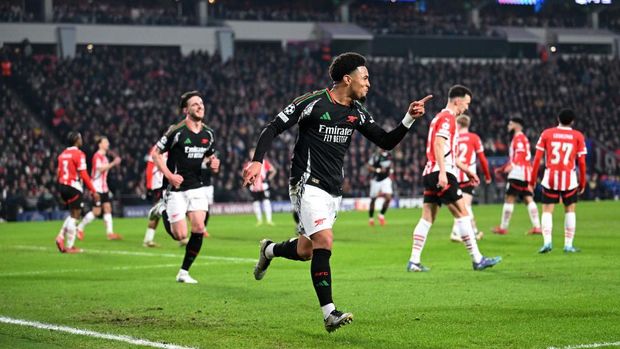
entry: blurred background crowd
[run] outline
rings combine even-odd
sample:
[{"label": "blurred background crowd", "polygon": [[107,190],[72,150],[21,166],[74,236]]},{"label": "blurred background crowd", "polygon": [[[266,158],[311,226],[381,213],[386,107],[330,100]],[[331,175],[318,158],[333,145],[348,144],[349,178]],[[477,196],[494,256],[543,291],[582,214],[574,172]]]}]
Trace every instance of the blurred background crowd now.
[{"label": "blurred background crowd", "polygon": [[[79,130],[83,136],[88,160],[96,149],[94,137],[106,134],[113,150],[121,156],[122,164],[110,171],[109,183],[116,199],[127,205],[143,203],[145,194],[144,173],[147,153],[166,126],[182,119],[176,109],[178,98],[185,90],[196,89],[204,94],[206,123],[215,130],[218,154],[222,161],[222,172],[214,178],[216,201],[244,201],[250,198],[248,191],[241,186],[240,173],[263,126],[294,98],[306,92],[331,86],[327,71],[331,56],[310,48],[284,50],[280,45],[238,44],[233,58],[224,62],[219,55],[197,52],[184,56],[175,48],[100,46],[80,49],[73,59],[60,59],[54,54],[32,53],[26,43],[21,50],[2,49],[3,68],[0,89],[0,218],[14,217],[19,210],[50,210],[59,207],[56,185],[56,157],[64,148],[64,137],[69,130]],[[505,127],[510,117],[525,119],[526,133],[533,147],[542,129],[556,124],[555,115],[561,108],[569,106],[576,109],[578,117],[575,127],[584,133],[589,143],[620,156],[620,63],[617,58],[581,56],[538,60],[427,60],[416,58],[372,58],[368,64],[372,84],[367,106],[379,124],[389,130],[399,122],[410,101],[431,94],[435,96],[426,109],[427,115],[394,151],[396,192],[403,197],[421,196],[421,174],[425,161],[426,131],[432,116],[445,107],[447,89],[456,82],[468,86],[475,93],[471,106],[472,130],[481,136],[488,156],[506,159],[510,137]],[[501,12],[492,4],[480,9],[481,26],[474,26],[464,13],[478,2],[443,2],[443,8],[430,1],[390,5],[369,1],[352,1],[349,7],[351,20],[374,33],[411,33],[423,35],[500,35],[490,26],[503,25],[527,25],[577,27],[589,25],[581,8],[560,4],[534,17],[517,9]],[[54,22],[169,25],[195,25],[196,17],[179,15],[182,2],[165,1],[137,1],[130,3],[112,0],[88,1],[54,0]],[[267,1],[259,10],[247,5],[248,1],[222,1],[212,6],[215,19],[302,21],[340,21],[341,15],[335,1],[308,1],[293,5],[280,1]],[[365,165],[375,147],[358,134],[354,137],[345,165],[345,194],[354,197],[367,196],[369,177]],[[267,156],[279,169],[272,186],[275,199],[286,200],[291,151],[296,135],[296,128],[280,136]],[[587,198],[617,198],[620,194],[619,175],[589,170]],[[38,21],[18,1],[8,0],[0,4],[0,22]],[[605,14],[600,25],[613,29],[619,28],[617,17]],[[496,178],[495,187],[500,191],[504,180]]]}]

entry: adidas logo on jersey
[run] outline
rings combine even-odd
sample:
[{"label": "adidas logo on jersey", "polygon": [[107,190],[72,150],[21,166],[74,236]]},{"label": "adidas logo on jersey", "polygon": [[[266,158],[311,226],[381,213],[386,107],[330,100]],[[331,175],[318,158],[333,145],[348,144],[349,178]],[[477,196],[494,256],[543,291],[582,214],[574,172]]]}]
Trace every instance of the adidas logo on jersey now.
[{"label": "adidas logo on jersey", "polygon": [[331,119],[329,112],[325,112],[320,118],[320,120],[326,120],[330,121]]},{"label": "adidas logo on jersey", "polygon": [[188,138],[187,138],[184,143],[185,144],[192,144],[191,140]]}]

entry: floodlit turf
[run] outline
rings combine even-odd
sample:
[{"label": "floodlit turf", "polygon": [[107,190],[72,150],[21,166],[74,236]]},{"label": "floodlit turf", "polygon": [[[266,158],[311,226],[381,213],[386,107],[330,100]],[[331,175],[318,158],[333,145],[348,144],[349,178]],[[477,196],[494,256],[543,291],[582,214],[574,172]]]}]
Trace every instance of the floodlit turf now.
[{"label": "floodlit turf", "polygon": [[[275,215],[276,227],[254,227],[253,216],[213,216],[209,228],[210,234],[190,274],[200,282],[196,285],[176,284],[175,279],[184,252],[159,228],[156,237],[162,248],[142,248],[145,219],[115,219],[115,230],[125,236],[124,241],[106,241],[101,219],[88,227],[85,241],[77,243],[87,251],[80,255],[62,255],[56,251],[53,241],[61,222],[0,224],[0,316],[34,321],[199,348],[540,348],[620,341],[620,202],[579,203],[575,244],[584,251],[578,254],[563,254],[563,215],[559,206],[554,217],[554,250],[548,255],[537,255],[543,237],[525,235],[529,222],[525,206],[516,206],[509,235],[499,236],[488,233],[480,244],[482,253],[488,256],[500,255],[505,259],[498,267],[475,273],[464,246],[448,241],[452,221],[444,209],[429,236],[422,262],[433,270],[429,273],[406,273],[405,269],[411,246],[411,233],[419,217],[420,209],[388,211],[388,226],[369,228],[365,212],[341,213],[335,228],[335,247],[331,262],[336,306],[355,315],[355,322],[331,334],[326,333],[309,274],[309,263],[275,259],[262,282],[253,280],[252,271],[261,237],[283,240],[293,235],[292,216],[285,214]],[[127,343],[0,323],[0,348],[127,348]],[[479,226],[486,232],[499,221],[501,206],[475,206]]]}]

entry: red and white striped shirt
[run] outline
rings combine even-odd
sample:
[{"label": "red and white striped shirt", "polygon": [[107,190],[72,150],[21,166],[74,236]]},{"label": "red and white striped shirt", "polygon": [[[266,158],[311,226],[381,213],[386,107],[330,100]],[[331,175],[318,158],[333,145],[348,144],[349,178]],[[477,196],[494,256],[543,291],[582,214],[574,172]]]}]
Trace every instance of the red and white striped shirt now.
[{"label": "red and white striped shirt", "polygon": [[530,145],[529,141],[523,132],[519,132],[514,135],[510,146],[509,153],[511,169],[508,175],[508,179],[514,179],[522,181],[529,182],[531,178],[531,173],[532,167],[530,162],[531,158]]},{"label": "red and white striped shirt", "polygon": [[107,182],[108,170],[102,171],[101,168],[110,164],[106,155],[98,151],[93,155],[92,162],[91,175],[94,187],[98,193],[107,193],[109,190]]},{"label": "red and white striped shirt", "polygon": [[[561,191],[568,191],[578,187],[578,183],[575,165],[577,159],[583,157],[587,154],[584,137],[582,133],[569,127],[560,126],[544,130],[540,137],[536,146],[538,159],[538,151],[545,153],[545,171],[541,185],[547,189]],[[585,178],[580,178],[585,184]],[[534,173],[533,178],[538,174]]]},{"label": "red and white striped shirt", "polygon": [[82,182],[79,177],[79,172],[87,170],[85,154],[81,150],[74,146],[65,149],[58,157],[58,168],[57,177],[58,183],[72,187],[80,191],[83,191]]},{"label": "red and white striped shirt", "polygon": [[446,139],[442,152],[444,155],[444,161],[446,172],[454,174],[456,177],[456,161],[458,134],[456,131],[456,119],[449,109],[444,109],[439,113],[438,113],[430,123],[426,149],[427,162],[422,175],[426,175],[440,170],[435,157],[434,140],[438,136]]},{"label": "red and white striped shirt", "polygon": [[[161,188],[163,185],[163,181],[164,175],[155,164],[153,160],[152,153],[155,150],[156,146],[153,146],[149,152],[147,156],[147,161],[145,177],[146,175],[146,186],[147,190],[155,190]],[[167,152],[162,154],[163,160],[167,162],[168,154]]]},{"label": "red and white striped shirt", "polygon": [[[264,159],[262,165],[260,175],[256,177],[255,183],[250,186],[250,191],[255,192],[259,192],[268,190],[269,186],[267,181],[269,172],[272,168],[271,163],[266,159]],[[244,167],[250,164],[248,163]]]},{"label": "red and white striped shirt", "polygon": [[[479,136],[472,132],[459,132],[458,137],[458,152],[457,156],[460,162],[467,166],[472,173],[476,173],[477,171],[476,167],[477,153],[479,156],[484,174],[487,179],[490,179],[490,174],[487,161],[484,155],[484,149]],[[469,182],[469,177],[464,172],[457,168],[456,171],[457,175],[456,176],[459,183]]]}]

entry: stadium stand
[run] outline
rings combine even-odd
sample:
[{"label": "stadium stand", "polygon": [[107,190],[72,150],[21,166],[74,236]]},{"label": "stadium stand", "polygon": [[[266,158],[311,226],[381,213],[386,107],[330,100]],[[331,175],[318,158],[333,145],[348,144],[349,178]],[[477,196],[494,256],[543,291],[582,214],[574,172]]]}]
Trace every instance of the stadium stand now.
[{"label": "stadium stand", "polygon": [[[326,74],[327,62],[310,55],[287,54],[279,48],[263,48],[239,49],[231,62],[221,62],[218,56],[198,53],[185,57],[170,49],[97,47],[93,52],[83,51],[73,60],[58,60],[51,56],[18,57],[14,69],[16,80],[26,82],[20,91],[26,96],[32,93],[41,103],[41,120],[60,139],[69,128],[83,132],[87,155],[95,151],[92,141],[100,129],[106,132],[114,149],[123,157],[123,165],[111,173],[113,189],[118,197],[128,199],[144,195],[143,174],[146,152],[157,139],[159,130],[177,119],[175,107],[177,96],[183,90],[195,88],[205,93],[207,122],[216,132],[223,171],[215,180],[216,201],[246,200],[249,194],[240,185],[238,172],[263,125],[295,96],[311,90],[329,86]],[[576,126],[590,138],[609,149],[620,149],[618,113],[613,106],[619,96],[608,93],[618,89],[620,69],[617,59],[576,58],[543,63],[539,61],[474,62],[442,61],[421,62],[398,59],[378,59],[369,64],[373,86],[368,102],[369,108],[386,127],[395,125],[410,99],[432,93],[436,96],[427,110],[432,115],[445,105],[445,92],[453,82],[460,82],[471,87],[475,94],[472,106],[473,130],[481,135],[489,155],[505,156],[509,136],[505,129],[506,119],[518,115],[526,120],[528,137],[535,143],[539,130],[555,124],[554,115],[564,105],[574,105],[582,116]],[[425,134],[430,117],[416,125],[416,131],[405,139],[394,152],[397,189],[401,196],[419,196],[421,172],[424,164]],[[357,136],[353,141],[346,165],[345,192],[351,196],[367,195],[367,175],[364,165],[373,149],[363,137]],[[276,198],[286,199],[287,170],[294,133],[290,132],[280,137],[269,157],[282,168],[273,184]],[[43,168],[53,171],[55,164],[45,163],[61,149],[39,140],[30,146],[53,151],[38,157]],[[35,176],[40,182],[28,184],[46,187],[53,193],[48,176]],[[29,159],[16,157],[9,160],[23,168]],[[6,176],[19,184],[21,172]],[[31,140],[44,139],[40,133],[27,138]],[[7,132],[20,133],[21,129],[7,128]],[[600,181],[602,186],[609,187],[611,182]]]},{"label": "stadium stand", "polygon": [[[197,52],[183,56],[176,47],[116,46],[95,45],[89,49],[79,45],[76,58],[59,58],[50,47],[34,50],[26,38],[21,44],[3,47],[2,60],[10,62],[11,76],[3,77],[2,107],[9,116],[2,120],[4,137],[0,144],[9,148],[0,160],[1,216],[7,218],[7,203],[17,203],[10,210],[33,209],[39,197],[55,197],[55,156],[63,148],[59,142],[70,128],[81,131],[85,140],[84,150],[89,157],[94,150],[93,139],[98,133],[106,133],[113,148],[123,157],[123,165],[110,172],[110,185],[117,199],[126,204],[142,202],[145,192],[143,176],[147,149],[157,140],[159,130],[179,119],[175,109],[177,97],[182,91],[195,88],[205,93],[207,122],[216,132],[223,172],[215,178],[216,201],[249,200],[249,192],[240,186],[239,170],[263,125],[294,97],[308,91],[329,86],[327,68],[331,56],[329,45],[288,43],[288,50],[283,51],[282,44],[237,44],[233,59],[223,62],[220,55]],[[489,156],[506,156],[509,137],[505,128],[506,119],[516,116],[524,118],[531,143],[535,143],[540,130],[555,123],[554,114],[563,106],[575,106],[580,116],[576,127],[584,131],[592,146],[620,159],[619,112],[612,107],[620,102],[617,92],[620,73],[618,57],[577,55],[570,57],[545,52],[539,59],[423,59],[411,54],[406,58],[373,57],[370,65],[372,88],[368,101],[369,108],[385,127],[392,127],[401,118],[409,99],[432,93],[435,97],[427,109],[429,114],[394,152],[396,188],[400,196],[418,196],[421,191],[421,171],[423,167],[426,129],[431,116],[445,105],[445,93],[450,85],[458,82],[468,85],[474,92],[472,130],[481,135]],[[564,2],[548,1],[541,11],[534,13],[532,7],[500,6],[492,2],[423,1],[400,3],[359,0],[348,2],[350,20],[380,36],[488,36],[496,40],[499,33],[494,26],[587,27],[593,10]],[[83,24],[195,25],[198,19],[187,8],[187,2],[147,1],[124,2],[115,0],[91,2],[56,0],[53,4],[53,21]],[[221,25],[223,20],[270,21],[341,21],[343,3],[328,1],[307,1],[291,4],[284,1],[268,0],[259,9],[243,0],[233,0],[209,5],[209,15]],[[374,148],[358,134],[353,141],[345,168],[345,192],[352,197],[366,196],[368,178],[364,164]],[[287,175],[294,131],[279,137],[269,157],[281,168],[272,185],[276,199],[287,200]],[[618,176],[593,167],[587,198],[618,197]],[[0,4],[0,22],[21,22],[42,21],[22,1],[10,0]],[[617,6],[600,11],[600,27],[618,29]],[[25,131],[15,120],[33,120],[36,132],[12,144],[13,137]],[[23,177],[32,170],[26,152],[36,153],[37,176]],[[471,14],[477,5],[480,19],[475,24]],[[53,200],[42,200],[42,207],[57,205]],[[40,153],[43,148],[51,149],[51,153]]]}]

